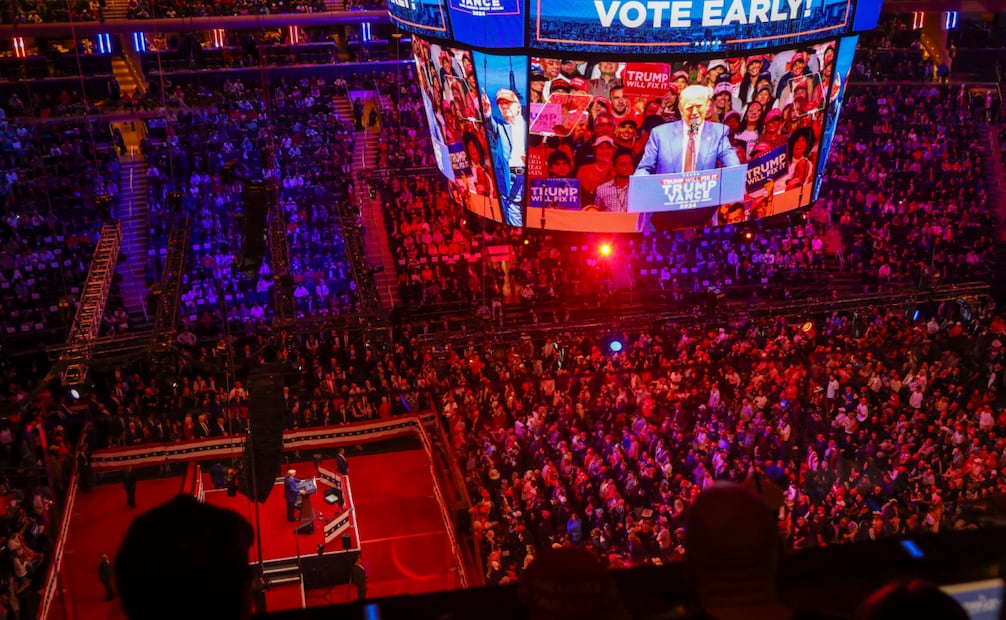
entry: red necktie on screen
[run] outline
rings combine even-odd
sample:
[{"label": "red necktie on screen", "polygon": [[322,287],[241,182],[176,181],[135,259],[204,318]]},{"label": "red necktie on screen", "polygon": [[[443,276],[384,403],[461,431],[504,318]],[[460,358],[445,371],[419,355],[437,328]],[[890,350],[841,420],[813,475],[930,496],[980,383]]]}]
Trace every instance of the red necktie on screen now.
[{"label": "red necktie on screen", "polygon": [[695,138],[695,133],[689,132],[684,165],[684,172],[691,172],[695,170],[696,149]]}]

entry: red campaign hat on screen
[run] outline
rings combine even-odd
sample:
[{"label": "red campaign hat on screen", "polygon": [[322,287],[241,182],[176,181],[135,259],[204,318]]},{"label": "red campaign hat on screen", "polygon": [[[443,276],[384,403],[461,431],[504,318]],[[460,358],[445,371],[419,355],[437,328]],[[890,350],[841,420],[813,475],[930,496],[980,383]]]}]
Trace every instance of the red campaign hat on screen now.
[{"label": "red campaign hat on screen", "polygon": [[581,77],[574,77],[570,83],[571,88],[575,90],[590,91],[591,89],[590,83],[585,79]]},{"label": "red campaign hat on screen", "polygon": [[724,122],[728,121],[729,119],[733,117],[740,121],[741,119],[741,113],[736,110],[732,110],[728,112],[724,118]]},{"label": "red campaign hat on screen", "polygon": [[773,120],[777,120],[782,119],[782,114],[780,110],[776,109],[771,109],[767,114],[766,118],[766,122],[769,122]]},{"label": "red campaign hat on screen", "polygon": [[792,67],[796,62],[801,62],[806,63],[806,58],[802,52],[798,52],[793,55],[788,66]]},{"label": "red campaign hat on screen", "polygon": [[733,90],[731,84],[727,82],[719,82],[715,87],[714,92],[714,96],[724,93],[732,94]]},{"label": "red campaign hat on screen", "polygon": [[765,64],[765,58],[760,55],[755,55],[757,56],[752,56],[747,59],[746,64],[750,65],[751,64],[756,62],[763,65]]},{"label": "red campaign hat on screen", "polygon": [[552,79],[551,83],[551,89],[559,88],[563,88],[570,89],[570,82],[566,79],[562,77],[557,77]]},{"label": "red campaign hat on screen", "polygon": [[672,81],[675,81],[679,79],[684,79],[686,82],[689,81],[689,76],[687,72],[683,70],[679,70],[672,75]]}]

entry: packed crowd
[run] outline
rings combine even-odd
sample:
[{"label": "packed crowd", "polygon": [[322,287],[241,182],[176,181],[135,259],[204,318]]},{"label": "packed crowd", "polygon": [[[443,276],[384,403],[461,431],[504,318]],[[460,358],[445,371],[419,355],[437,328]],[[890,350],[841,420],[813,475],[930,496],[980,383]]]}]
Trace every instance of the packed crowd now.
[{"label": "packed crowd", "polygon": [[835,136],[828,181],[822,189],[820,204],[841,233],[843,259],[873,287],[897,281],[913,284],[981,279],[988,275],[987,267],[994,244],[989,231],[993,220],[986,204],[981,147],[976,126],[969,120],[969,111],[950,86],[923,87],[875,87],[850,89],[845,108],[848,112]]},{"label": "packed crowd", "polygon": [[59,308],[61,298],[79,291],[85,281],[92,253],[103,222],[94,202],[95,196],[104,194],[114,196],[118,194],[119,164],[113,148],[107,124],[72,121],[33,123],[6,120],[0,122],[3,139],[0,143],[0,210],[4,214],[0,232],[0,327],[5,337],[57,327],[66,319]]},{"label": "packed crowd", "polygon": [[791,549],[962,527],[973,522],[968,503],[1004,489],[997,473],[1003,463],[1003,318],[991,302],[971,309],[975,321],[961,321],[960,308],[949,302],[918,320],[905,317],[901,308],[821,318],[809,329],[780,320],[767,324],[746,323],[688,328],[679,325],[632,335],[621,353],[611,353],[598,335],[557,334],[543,343],[524,342],[500,351],[473,344],[453,357],[447,371],[438,377],[445,392],[441,406],[471,488],[475,528],[491,583],[517,579],[536,551],[556,543],[585,545],[616,565],[629,566],[681,558],[684,515],[697,494],[716,480],[755,481],[780,488],[779,524]]},{"label": "packed crowd", "polygon": [[45,0],[13,0],[4,5],[3,11],[0,15],[2,22],[7,24],[52,22],[63,21],[97,21],[102,19],[105,5],[105,0],[78,0],[61,4],[45,2]]},{"label": "packed crowd", "polygon": [[[983,278],[994,240],[987,233],[992,218],[985,204],[982,153],[976,128],[966,107],[955,96],[958,89],[945,86],[907,87],[853,87],[847,92],[846,110],[855,110],[838,125],[829,159],[829,173],[816,208],[806,222],[760,230],[747,240],[734,228],[707,229],[696,233],[647,234],[635,254],[641,280],[681,293],[708,287],[723,289],[746,285],[780,288],[779,295],[789,298],[798,287],[827,280],[835,266],[859,274],[860,289],[848,292],[876,292],[919,283],[964,281]],[[841,265],[829,265],[827,254],[838,254]]]},{"label": "packed crowd", "polygon": [[259,87],[246,86],[242,80],[225,80],[220,90],[200,93],[190,87],[176,86],[170,96],[177,101],[200,99],[211,102],[204,107],[180,110],[170,121],[157,126],[142,148],[148,165],[148,200],[158,233],[165,239],[174,217],[166,199],[171,192],[182,192],[182,211],[190,216],[195,266],[185,278],[180,314],[194,322],[206,318],[218,327],[224,316],[250,323],[262,323],[274,311],[271,297],[274,281],[270,259],[243,267],[239,262],[245,242],[241,223],[247,220],[249,186],[257,183],[275,186],[275,192],[264,191],[257,208],[268,210],[270,200],[277,200],[285,215],[293,298],[299,316],[346,313],[356,304],[336,204],[350,199],[351,189],[346,173],[352,163],[352,134],[338,118],[333,102],[334,88],[321,77],[288,82],[283,78],[273,87],[268,100]]}]

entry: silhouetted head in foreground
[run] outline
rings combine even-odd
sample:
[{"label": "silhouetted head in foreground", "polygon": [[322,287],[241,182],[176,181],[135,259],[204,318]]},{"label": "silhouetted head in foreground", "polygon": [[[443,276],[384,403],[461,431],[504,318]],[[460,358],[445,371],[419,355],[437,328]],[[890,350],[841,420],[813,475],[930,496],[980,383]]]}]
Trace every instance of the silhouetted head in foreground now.
[{"label": "silhouetted head in foreground", "polygon": [[253,531],[249,522],[237,513],[201,503],[189,496],[179,496],[136,518],[128,530],[115,560],[115,573],[123,609],[130,620],[243,620],[250,617],[252,600],[252,574],[247,553],[253,541]]},{"label": "silhouetted head in foreground", "polygon": [[730,483],[719,483],[701,492],[691,507],[686,525],[686,564],[693,579],[699,603],[709,616],[722,620],[741,618],[746,620],[791,618],[793,612],[776,597],[776,572],[782,545],[776,517],[762,498],[743,486]]}]

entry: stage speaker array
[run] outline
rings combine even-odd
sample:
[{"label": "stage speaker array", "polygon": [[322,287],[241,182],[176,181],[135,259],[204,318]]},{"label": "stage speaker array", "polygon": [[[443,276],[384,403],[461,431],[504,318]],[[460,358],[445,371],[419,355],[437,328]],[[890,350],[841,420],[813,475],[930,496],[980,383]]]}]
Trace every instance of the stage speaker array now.
[{"label": "stage speaker array", "polygon": [[281,469],[283,462],[283,417],[282,376],[277,370],[256,370],[248,377],[249,406],[248,417],[249,435],[243,456],[242,492],[255,502],[264,502],[272,490],[277,477],[282,474]]},{"label": "stage speaker array", "polygon": [[259,183],[249,183],[243,188],[244,216],[244,222],[241,253],[239,265],[241,271],[251,274],[258,272],[266,252],[267,220],[269,210],[276,202],[276,186]]}]

